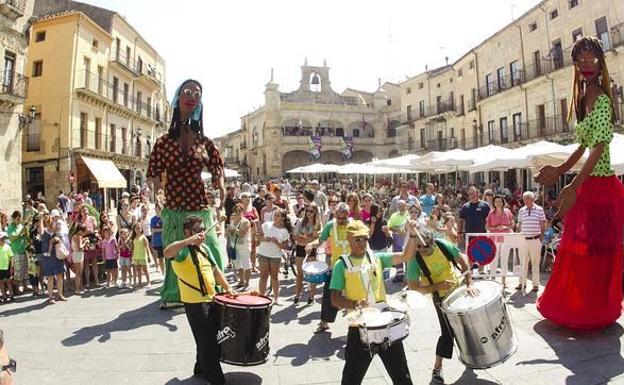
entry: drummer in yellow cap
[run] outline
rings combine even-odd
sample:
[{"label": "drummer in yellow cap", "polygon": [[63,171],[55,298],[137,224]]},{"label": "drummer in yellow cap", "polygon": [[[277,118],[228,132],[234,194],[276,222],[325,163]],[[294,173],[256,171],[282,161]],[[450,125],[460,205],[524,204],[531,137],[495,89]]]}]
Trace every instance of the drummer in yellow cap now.
[{"label": "drummer in yellow cap", "polygon": [[[353,310],[368,307],[387,307],[384,302],[386,298],[383,276],[383,269],[406,262],[415,254],[417,245],[415,233],[416,223],[409,223],[407,229],[410,233],[410,237],[403,253],[380,253],[374,254],[367,248],[369,237],[369,228],[362,221],[353,221],[347,225],[347,238],[350,248],[350,254],[340,257],[335,264],[330,284],[332,304],[338,308]],[[345,364],[342,375],[342,385],[360,384],[364,377],[376,350],[362,343],[357,320],[349,328],[345,356]],[[385,348],[380,348],[378,352],[394,384],[412,384],[402,341],[398,341]]]},{"label": "drummer in yellow cap", "polygon": [[456,270],[461,270],[468,288],[467,293],[472,296],[479,294],[472,285],[472,278],[470,274],[470,267],[467,257],[453,244],[443,239],[434,239],[432,232],[426,231],[415,231],[418,241],[416,257],[409,261],[407,268],[408,287],[424,294],[432,293],[439,322],[442,333],[437,342],[435,363],[432,375],[432,383],[443,384],[442,363],[443,358],[452,359],[453,345],[453,335],[446,317],[440,308],[442,302],[447,295],[461,283]]}]

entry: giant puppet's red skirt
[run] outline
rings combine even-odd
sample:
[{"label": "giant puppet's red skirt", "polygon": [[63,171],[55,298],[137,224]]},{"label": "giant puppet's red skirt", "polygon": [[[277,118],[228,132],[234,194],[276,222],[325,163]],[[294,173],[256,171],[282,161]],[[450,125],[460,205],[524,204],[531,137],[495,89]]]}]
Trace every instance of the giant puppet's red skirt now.
[{"label": "giant puppet's red skirt", "polygon": [[618,319],[622,312],[622,286],[624,211],[624,185],[614,176],[612,177],[588,177],[578,189],[576,202],[564,218],[564,231],[557,252],[552,274],[543,293],[537,300],[537,308],[544,317],[559,325],[577,329],[597,329],[610,325]]}]

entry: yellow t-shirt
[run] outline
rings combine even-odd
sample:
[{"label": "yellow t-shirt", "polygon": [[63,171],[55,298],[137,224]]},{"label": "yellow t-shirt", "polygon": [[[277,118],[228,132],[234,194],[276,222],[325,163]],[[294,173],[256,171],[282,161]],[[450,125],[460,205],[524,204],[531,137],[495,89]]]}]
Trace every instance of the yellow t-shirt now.
[{"label": "yellow t-shirt", "polygon": [[212,302],[216,292],[216,282],[213,269],[215,265],[209,250],[205,245],[201,245],[202,251],[204,251],[210,260],[205,257],[200,253],[197,254],[199,268],[207,290],[207,294],[203,297],[200,289],[199,280],[197,270],[194,265],[188,248],[183,249],[172,261],[172,266],[174,271],[178,277],[178,284],[180,291],[181,301],[185,303],[191,303]]},{"label": "yellow t-shirt", "polygon": [[[432,254],[426,256],[422,255],[423,260],[429,269],[433,283],[439,283],[447,280],[453,282],[455,287],[459,285],[460,281],[456,273],[453,263],[448,260],[437,244],[433,248]],[[414,258],[408,262],[407,269],[407,275],[408,281],[417,281],[425,286],[431,285],[423,273],[416,259]],[[445,247],[454,258],[459,257],[459,249],[448,241],[437,239]],[[453,289],[445,291],[439,291],[440,297],[444,297]]]},{"label": "yellow t-shirt", "polygon": [[350,246],[347,240],[347,224],[343,225],[337,225],[334,219],[326,224],[319,238],[321,242],[323,242],[329,239],[331,246],[331,259],[330,268],[334,266],[337,260],[343,255],[348,255],[351,253]]}]

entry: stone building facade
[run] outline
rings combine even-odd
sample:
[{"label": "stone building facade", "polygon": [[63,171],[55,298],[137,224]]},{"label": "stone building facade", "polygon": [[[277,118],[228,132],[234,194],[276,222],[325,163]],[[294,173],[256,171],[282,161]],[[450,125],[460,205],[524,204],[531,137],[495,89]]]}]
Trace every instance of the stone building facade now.
[{"label": "stone building facade", "polygon": [[140,185],[144,180],[150,151],[156,138],[166,130],[169,112],[165,89],[165,61],[151,45],[121,16],[113,11],[72,1],[36,0],[31,36],[28,69],[32,74],[26,108],[36,108],[37,117],[24,137],[25,144],[23,155],[24,192],[33,193],[41,191],[48,197],[55,197],[59,190],[99,191],[104,196],[112,196],[134,184]]},{"label": "stone building facade", "polygon": [[4,59],[2,63],[2,81],[0,88],[0,209],[10,215],[11,211],[21,207],[22,192],[20,187],[22,183],[22,177],[20,169],[22,145],[21,137],[24,130],[28,127],[31,113],[23,108],[27,94],[29,78],[25,73],[28,45],[28,34],[29,22],[33,9],[33,0],[20,0],[18,1],[6,1],[0,2],[0,45]]},{"label": "stone building facade", "polygon": [[[400,124],[400,86],[390,83],[380,84],[375,93],[348,89],[340,94],[332,90],[328,66],[311,66],[306,63],[301,68],[300,88],[292,92],[280,92],[278,85],[272,79],[265,87],[265,105],[242,117],[240,130],[217,139],[221,145],[227,167],[234,168],[247,177],[258,179],[281,176],[289,169],[316,162],[335,164],[368,162],[374,158],[384,158],[398,154],[396,129]],[[320,135],[322,147],[320,160],[312,159],[309,150],[309,135]],[[343,159],[341,152],[344,137],[352,137],[353,150],[351,159]]]},{"label": "stone building facade", "polygon": [[546,138],[571,141],[573,127],[567,120],[572,90],[573,68],[570,53],[574,40],[580,35],[594,35],[602,40],[611,77],[618,91],[614,100],[620,121],[622,114],[622,96],[621,87],[624,82],[624,15],[624,2],[609,0],[548,0],[542,2],[449,65],[417,75],[401,83],[402,115],[402,127],[413,130],[418,152],[459,148],[469,149],[489,144],[517,146],[530,141]]}]

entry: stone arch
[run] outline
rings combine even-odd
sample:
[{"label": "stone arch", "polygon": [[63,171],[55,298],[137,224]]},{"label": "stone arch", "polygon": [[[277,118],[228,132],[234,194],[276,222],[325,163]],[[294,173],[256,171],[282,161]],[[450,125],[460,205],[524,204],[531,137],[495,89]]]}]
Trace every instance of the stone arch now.
[{"label": "stone arch", "polygon": [[311,155],[308,151],[298,150],[293,150],[287,152],[283,154],[281,162],[283,172],[285,172],[294,168],[306,165],[313,163],[311,159]]},{"label": "stone arch", "polygon": [[371,152],[362,150],[357,150],[353,152],[352,159],[349,160],[349,162],[358,163],[366,163],[372,161],[373,157],[373,155]]},{"label": "stone arch", "polygon": [[397,127],[399,127],[401,123],[397,120],[393,120],[388,123],[388,124],[386,132],[386,137],[396,137],[397,131]]},{"label": "stone arch", "polygon": [[359,137],[370,138],[374,137],[374,129],[373,125],[367,122],[363,121],[355,121],[348,124],[344,135],[356,136],[352,134],[354,130],[359,130]]},{"label": "stone arch", "polygon": [[394,149],[390,151],[388,155],[388,158],[398,157],[399,155],[399,151],[396,149]]},{"label": "stone arch", "polygon": [[327,151],[322,151],[321,157],[320,161],[323,163],[330,164],[342,165],[347,163],[344,159],[343,161],[342,155],[340,151],[333,150],[329,150]]}]

